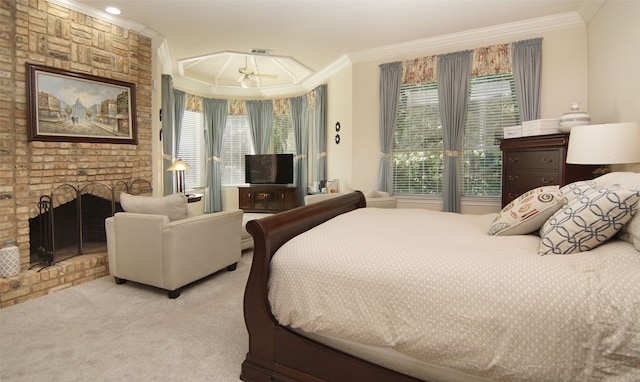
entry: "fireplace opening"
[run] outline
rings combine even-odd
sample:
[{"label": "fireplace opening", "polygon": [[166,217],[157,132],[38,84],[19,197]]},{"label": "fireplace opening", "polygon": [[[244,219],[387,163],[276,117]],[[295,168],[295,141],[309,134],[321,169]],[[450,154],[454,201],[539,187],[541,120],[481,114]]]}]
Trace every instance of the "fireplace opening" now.
[{"label": "fireplace opening", "polygon": [[106,240],[105,219],[117,212],[123,211],[118,201],[120,191],[134,194],[151,193],[150,183],[141,179],[130,183],[119,182],[113,187],[98,183],[93,183],[81,188],[65,185],[60,187],[50,194],[41,196],[38,203],[39,215],[29,219],[30,239],[30,268],[39,267],[43,268],[78,255],[105,252],[107,251]]}]

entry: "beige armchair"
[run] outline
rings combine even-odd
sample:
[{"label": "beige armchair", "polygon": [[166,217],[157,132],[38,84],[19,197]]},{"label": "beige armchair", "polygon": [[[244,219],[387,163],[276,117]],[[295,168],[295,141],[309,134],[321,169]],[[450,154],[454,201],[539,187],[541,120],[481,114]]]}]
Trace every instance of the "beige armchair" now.
[{"label": "beige armchair", "polygon": [[242,253],[240,245],[243,213],[241,209],[182,218],[171,222],[168,216],[145,213],[120,212],[106,219],[107,244],[109,269],[117,284],[122,284],[128,280],[149,285],[167,290],[169,298],[177,298],[180,294],[180,288],[226,267],[230,271],[234,271]]}]

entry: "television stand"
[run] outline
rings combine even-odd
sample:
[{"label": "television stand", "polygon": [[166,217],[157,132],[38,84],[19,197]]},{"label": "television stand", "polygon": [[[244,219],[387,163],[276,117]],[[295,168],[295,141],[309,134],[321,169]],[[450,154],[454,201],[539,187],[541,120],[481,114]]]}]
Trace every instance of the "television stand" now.
[{"label": "television stand", "polygon": [[275,213],[291,209],[298,206],[297,195],[297,187],[285,185],[252,185],[239,187],[239,208],[246,212],[256,212]]}]

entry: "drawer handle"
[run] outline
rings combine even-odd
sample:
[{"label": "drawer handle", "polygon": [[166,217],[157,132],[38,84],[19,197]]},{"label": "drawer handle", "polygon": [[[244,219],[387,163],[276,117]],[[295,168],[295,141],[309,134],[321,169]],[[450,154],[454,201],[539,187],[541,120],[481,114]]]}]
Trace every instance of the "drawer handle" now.
[{"label": "drawer handle", "polygon": [[517,157],[513,158],[514,157],[509,157],[508,160],[508,162],[512,163],[516,163],[520,160]]},{"label": "drawer handle", "polygon": [[554,178],[552,178],[548,179],[543,177],[542,179],[541,177],[541,182],[545,184],[553,184],[554,182]]},{"label": "drawer handle", "polygon": [[509,180],[514,181],[518,180],[519,177],[517,175],[513,176],[514,175],[509,175],[508,178]]},{"label": "drawer handle", "polygon": [[555,160],[552,158],[542,157],[541,160],[546,163],[551,163]]}]

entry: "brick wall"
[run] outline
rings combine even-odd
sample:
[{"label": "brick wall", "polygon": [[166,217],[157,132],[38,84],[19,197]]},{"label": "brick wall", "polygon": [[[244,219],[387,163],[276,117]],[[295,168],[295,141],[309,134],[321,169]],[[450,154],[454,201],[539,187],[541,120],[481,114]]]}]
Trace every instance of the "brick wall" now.
[{"label": "brick wall", "polygon": [[[0,117],[0,240],[15,239],[20,249],[23,271],[29,264],[29,219],[38,215],[37,201],[40,196],[65,183],[76,185],[94,181],[106,183],[141,178],[152,181],[151,99],[152,67],[151,39],[140,34],[42,0],[0,0]],[[136,84],[136,104],[138,136],[138,145],[118,144],[27,141],[27,91],[25,80],[25,66],[26,62],[130,82]]]}]

